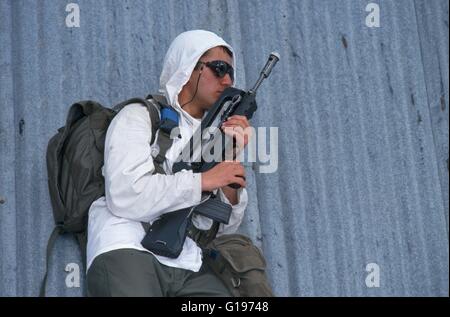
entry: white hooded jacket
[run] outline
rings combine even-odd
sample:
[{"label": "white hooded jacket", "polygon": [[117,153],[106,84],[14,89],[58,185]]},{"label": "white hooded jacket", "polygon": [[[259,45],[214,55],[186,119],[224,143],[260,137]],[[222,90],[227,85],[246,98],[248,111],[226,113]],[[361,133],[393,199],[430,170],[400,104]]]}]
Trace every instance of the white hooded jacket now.
[{"label": "white hooded jacket", "polygon": [[[167,175],[153,174],[155,168],[151,152],[156,143],[150,148],[151,130],[151,122],[146,108],[139,104],[127,105],[112,121],[108,129],[105,142],[105,161],[102,171],[105,178],[105,195],[94,202],[89,211],[87,258],[87,270],[98,255],[115,249],[130,248],[148,252],[140,243],[145,235],[141,222],[152,222],[165,213],[197,205],[201,200],[201,174],[183,170],[175,174],[171,174],[171,168],[177,157],[196,129],[200,127],[201,121],[191,116],[181,108],[178,102],[178,94],[187,82],[199,58],[208,50],[217,46],[225,46],[232,51],[232,47],[214,33],[201,30],[183,32],[172,43],[166,55],[160,79],[160,90],[169,102],[180,114],[179,123],[181,138],[175,139],[172,146],[166,154],[166,160],[163,167]],[[186,269],[197,272],[202,265],[201,250],[191,238],[187,238],[179,258],[173,259],[155,255],[159,262],[168,266]],[[238,203],[232,206],[233,210],[228,226],[221,224],[218,235],[235,232],[241,223],[248,200],[247,191],[241,187],[238,191]],[[208,229],[212,223],[210,219],[196,215],[192,221],[199,229]],[[230,203],[220,188],[217,193],[221,200]]]}]

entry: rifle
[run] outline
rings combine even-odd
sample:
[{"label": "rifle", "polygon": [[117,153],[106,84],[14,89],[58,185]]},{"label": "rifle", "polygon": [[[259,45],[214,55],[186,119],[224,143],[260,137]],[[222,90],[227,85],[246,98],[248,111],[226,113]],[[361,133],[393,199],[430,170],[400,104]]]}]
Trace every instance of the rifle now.
[{"label": "rifle", "polygon": [[[252,89],[246,91],[231,87],[225,89],[219,98],[211,108],[201,123],[201,138],[194,134],[172,167],[172,172],[175,173],[184,169],[188,170],[192,170],[196,173],[201,173],[209,170],[218,164],[225,156],[226,149],[229,149],[230,144],[233,140],[225,137],[221,129],[222,124],[230,117],[234,115],[244,115],[250,120],[257,108],[255,97],[257,91],[263,80],[269,76],[273,68],[280,59],[279,53],[273,52],[270,55],[257,81]],[[222,142],[221,153],[215,153],[215,159],[209,162],[203,160],[215,147],[215,142]],[[236,189],[240,187],[238,184],[230,184],[229,186]],[[186,160],[185,154],[189,152],[189,156]],[[197,150],[201,147],[201,151]]]}]

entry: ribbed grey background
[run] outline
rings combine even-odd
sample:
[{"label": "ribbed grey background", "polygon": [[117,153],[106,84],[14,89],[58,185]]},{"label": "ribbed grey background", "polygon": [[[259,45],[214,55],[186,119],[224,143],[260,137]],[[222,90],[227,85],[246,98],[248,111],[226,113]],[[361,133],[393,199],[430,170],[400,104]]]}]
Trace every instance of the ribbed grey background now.
[{"label": "ribbed grey background", "polygon": [[[259,173],[260,164],[247,165],[250,201],[242,231],[248,233],[262,248],[267,259],[269,275],[276,295],[284,296],[448,296],[448,131],[449,73],[448,0],[323,1],[302,0],[218,1],[147,1],[77,0],[80,10],[80,28],[69,28],[65,26],[67,0],[0,0],[0,196],[4,201],[0,206],[0,296],[36,296],[44,272],[46,243],[53,226],[53,222],[47,187],[45,155],[48,140],[64,122],[69,105],[78,100],[92,98],[110,106],[127,98],[156,91],[164,55],[172,39],[182,31],[201,28],[217,32],[236,48],[238,71],[237,86],[250,88],[271,51],[278,51],[282,58],[270,77],[262,86],[258,98],[259,109],[251,123],[256,127],[278,127],[278,171],[268,174]],[[78,296],[83,294],[84,279],[80,288],[67,288],[65,266],[70,263],[82,264],[74,239],[65,236],[57,242],[51,261],[48,290],[50,296]],[[366,5],[372,2],[380,5],[380,28],[366,27]],[[368,263],[377,263],[380,269],[380,288],[368,288],[366,282]]]}]

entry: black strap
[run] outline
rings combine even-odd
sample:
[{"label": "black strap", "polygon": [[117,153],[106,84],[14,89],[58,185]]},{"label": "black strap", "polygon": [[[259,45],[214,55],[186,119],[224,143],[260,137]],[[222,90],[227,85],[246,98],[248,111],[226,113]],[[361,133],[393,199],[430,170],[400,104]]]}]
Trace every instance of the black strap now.
[{"label": "black strap", "polygon": [[[168,150],[169,150],[173,143],[173,139],[170,138],[170,134],[165,132],[161,129],[159,129],[158,132],[157,140],[156,140],[159,150],[157,154],[153,156],[154,160],[155,169],[156,173],[161,174],[166,174],[163,168],[163,165],[166,159],[166,154]],[[160,95],[150,95],[146,98],[149,99],[150,103],[154,107],[150,107],[149,111],[152,121],[153,126],[153,120],[152,116],[154,116],[155,108],[156,108],[160,111],[162,107],[168,107],[167,102],[164,96]],[[158,129],[160,122],[160,117],[158,112]],[[154,138],[156,131],[152,136],[152,140],[151,144],[153,144]]]},{"label": "black strap", "polygon": [[154,158],[154,162],[157,173],[165,174],[165,173],[162,167],[164,162],[166,159],[166,154],[168,150],[169,150],[173,143],[173,139],[171,139],[169,134],[165,132],[160,129],[158,135],[157,141],[156,141],[159,148],[159,152],[158,153]]},{"label": "black strap", "polygon": [[161,108],[160,105],[152,100],[149,100],[145,105],[149,113],[150,118],[152,125],[152,134],[150,144],[153,144],[155,140],[156,136],[156,132],[158,131],[160,124],[160,114],[159,112]]},{"label": "black strap", "polygon": [[[152,135],[150,144],[154,143],[156,136],[156,131],[158,130],[160,123],[160,116],[159,112],[161,109],[161,104],[166,104],[166,100],[163,96],[157,95],[150,95],[145,98],[149,100],[145,104],[149,113],[152,124]],[[161,130],[158,131],[158,137],[156,141],[158,145],[159,149],[159,153],[154,157],[154,163],[155,169],[154,174],[166,174],[163,168],[163,164],[166,158],[166,154],[168,150],[172,145],[173,141],[168,135]],[[141,223],[146,233],[150,229],[150,224],[146,222],[141,222]]]},{"label": "black strap", "polygon": [[147,105],[148,101],[146,99],[136,97],[138,98],[132,98],[122,102],[118,104],[112,108],[115,112],[119,112],[120,111],[126,106],[133,103],[142,103],[145,105]]},{"label": "black strap", "polygon": [[83,231],[85,232],[76,233],[75,236],[76,239],[80,247],[81,254],[82,258],[82,262],[85,269],[87,269],[87,259],[86,261],[87,253],[87,230]]},{"label": "black strap", "polygon": [[56,226],[53,230],[48,241],[46,255],[46,269],[44,277],[41,283],[40,294],[39,293],[40,298],[45,296],[46,288],[47,277],[49,269],[49,263],[53,247],[57,238],[63,231],[61,227],[60,226]]},{"label": "black strap", "polygon": [[145,98],[150,100],[152,99],[156,101],[158,103],[164,105],[162,106],[167,106],[168,104],[167,100],[166,99],[163,95],[159,95],[155,94],[153,95],[149,95]]}]

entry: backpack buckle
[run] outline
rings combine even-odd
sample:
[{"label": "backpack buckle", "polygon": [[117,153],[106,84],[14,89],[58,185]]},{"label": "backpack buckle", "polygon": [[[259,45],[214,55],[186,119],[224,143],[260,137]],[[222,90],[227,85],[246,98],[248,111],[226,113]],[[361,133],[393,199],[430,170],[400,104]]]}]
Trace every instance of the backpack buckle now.
[{"label": "backpack buckle", "polygon": [[179,126],[179,115],[176,110],[175,110],[171,107],[163,105],[161,109],[161,119],[159,127],[163,132],[170,135],[171,131],[175,128]]},{"label": "backpack buckle", "polygon": [[241,282],[240,278],[239,277],[235,278],[236,277],[231,277],[231,281],[234,288],[238,288],[240,286]]}]

